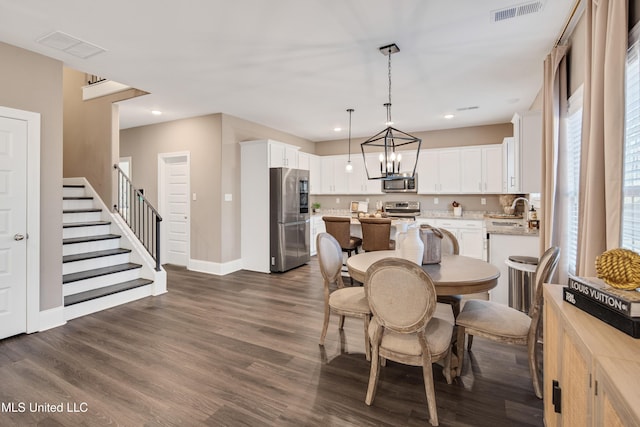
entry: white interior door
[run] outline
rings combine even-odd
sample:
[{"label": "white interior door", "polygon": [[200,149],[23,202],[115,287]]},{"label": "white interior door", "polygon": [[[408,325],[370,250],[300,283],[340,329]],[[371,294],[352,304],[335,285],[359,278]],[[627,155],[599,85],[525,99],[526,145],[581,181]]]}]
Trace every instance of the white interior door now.
[{"label": "white interior door", "polygon": [[160,157],[162,173],[160,186],[161,212],[163,218],[162,231],[162,263],[168,263],[183,266],[187,266],[189,258],[190,235],[189,176],[190,176],[189,157],[185,154],[175,155],[167,154]]},{"label": "white interior door", "polygon": [[4,117],[0,117],[0,339],[27,331],[27,220],[27,121]]}]

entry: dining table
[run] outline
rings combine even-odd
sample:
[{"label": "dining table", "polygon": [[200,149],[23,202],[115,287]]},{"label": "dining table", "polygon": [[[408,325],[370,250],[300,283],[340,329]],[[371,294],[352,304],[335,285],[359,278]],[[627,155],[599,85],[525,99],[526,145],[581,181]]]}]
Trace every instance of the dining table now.
[{"label": "dining table", "polygon": [[[442,255],[440,264],[424,264],[420,266],[429,275],[434,283],[437,296],[472,294],[491,290],[497,285],[500,274],[498,268],[483,260],[460,255]],[[354,255],[347,259],[347,265],[349,273],[354,280],[364,283],[367,269],[375,262],[389,257],[400,257],[398,252],[394,250],[384,250],[366,252]]]}]

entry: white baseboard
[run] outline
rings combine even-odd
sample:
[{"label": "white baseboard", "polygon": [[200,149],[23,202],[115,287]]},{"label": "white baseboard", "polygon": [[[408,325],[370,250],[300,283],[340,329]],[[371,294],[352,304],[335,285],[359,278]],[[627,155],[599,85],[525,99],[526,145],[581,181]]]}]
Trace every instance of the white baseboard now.
[{"label": "white baseboard", "polygon": [[43,331],[57,327],[66,324],[64,313],[64,306],[59,306],[48,310],[40,311],[39,316],[39,326],[38,331]]},{"label": "white baseboard", "polygon": [[241,259],[240,259],[225,263],[218,263],[207,261],[200,260],[190,259],[187,267],[189,270],[211,274],[216,275],[224,275],[238,271],[242,269],[242,263]]}]

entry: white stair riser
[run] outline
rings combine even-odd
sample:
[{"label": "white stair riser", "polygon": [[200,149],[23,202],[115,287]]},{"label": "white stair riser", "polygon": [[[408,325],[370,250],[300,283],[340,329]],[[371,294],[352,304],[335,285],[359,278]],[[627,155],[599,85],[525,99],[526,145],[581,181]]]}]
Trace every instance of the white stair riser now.
[{"label": "white stair riser", "polygon": [[97,212],[81,213],[63,213],[63,223],[69,223],[86,222],[97,221],[101,220],[101,212]]},{"label": "white stair riser", "polygon": [[78,261],[63,263],[63,275],[73,273],[95,269],[130,262],[129,253],[120,254]]},{"label": "white stair riser", "polygon": [[81,197],[85,196],[85,188],[77,188],[63,187],[63,197]]},{"label": "white stair riser", "polygon": [[110,249],[114,249],[118,248],[120,243],[120,239],[107,239],[109,240],[104,240],[88,242],[69,244],[63,245],[63,255],[70,255],[103,250]]},{"label": "white stair riser", "polygon": [[153,284],[147,285],[96,299],[72,305],[64,308],[65,320],[69,320],[107,309],[152,295]]},{"label": "white stair riser", "polygon": [[127,281],[136,279],[140,277],[141,268],[129,270],[123,272],[115,273],[78,281],[69,283],[63,285],[63,295],[66,296],[75,294]]},{"label": "white stair riser", "polygon": [[90,199],[88,200],[63,200],[63,210],[78,209],[86,209],[93,208],[94,206],[94,201]]},{"label": "white stair riser", "polygon": [[67,228],[63,228],[63,237],[64,239],[68,238],[83,237],[101,235],[110,234],[110,225],[99,225],[97,226],[71,227]]}]

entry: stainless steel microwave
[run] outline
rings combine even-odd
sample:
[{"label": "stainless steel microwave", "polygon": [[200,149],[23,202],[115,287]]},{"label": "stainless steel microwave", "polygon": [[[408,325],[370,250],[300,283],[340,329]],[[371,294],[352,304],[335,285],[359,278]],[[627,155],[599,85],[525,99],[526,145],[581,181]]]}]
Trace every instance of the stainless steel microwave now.
[{"label": "stainless steel microwave", "polygon": [[401,176],[397,178],[389,180],[382,180],[381,183],[382,187],[382,191],[386,193],[399,192],[417,192],[417,173],[412,177],[407,174],[407,176]]}]

